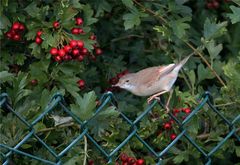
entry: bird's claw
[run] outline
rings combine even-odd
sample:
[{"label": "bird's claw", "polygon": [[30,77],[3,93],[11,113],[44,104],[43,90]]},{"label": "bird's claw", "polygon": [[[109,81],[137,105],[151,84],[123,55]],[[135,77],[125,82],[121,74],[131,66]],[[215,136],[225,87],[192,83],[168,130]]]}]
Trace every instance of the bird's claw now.
[{"label": "bird's claw", "polygon": [[155,97],[152,96],[147,99],[147,103],[150,104],[153,99],[157,99],[155,100],[160,101],[160,97],[153,96]]},{"label": "bird's claw", "polygon": [[166,111],[167,115],[170,111],[169,107],[167,106],[165,106]]}]

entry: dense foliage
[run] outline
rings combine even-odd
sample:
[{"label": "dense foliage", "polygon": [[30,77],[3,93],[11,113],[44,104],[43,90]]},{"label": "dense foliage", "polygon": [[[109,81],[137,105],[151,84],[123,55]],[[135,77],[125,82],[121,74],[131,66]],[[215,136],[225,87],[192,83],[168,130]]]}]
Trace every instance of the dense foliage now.
[{"label": "dense foliage", "polygon": [[[1,83],[1,92],[7,92],[11,100],[12,107],[30,121],[34,120],[45,108],[53,95],[57,92],[64,94],[67,104],[71,110],[83,120],[89,119],[99,104],[97,101],[104,92],[112,90],[118,101],[118,107],[109,106],[96,118],[90,123],[91,133],[98,142],[107,149],[111,150],[121,142],[127,135],[130,128],[119,116],[118,111],[122,111],[133,120],[147,107],[146,97],[137,97],[125,91],[111,87],[120,77],[129,72],[134,72],[144,68],[178,61],[189,54],[195,52],[180,74],[174,88],[174,93],[171,103],[171,109],[179,119],[184,119],[198,103],[198,98],[207,90],[212,93],[216,105],[228,119],[233,119],[240,111],[240,2],[236,0],[232,1],[222,0],[168,0],[158,1],[124,0],[120,1],[108,0],[89,1],[67,0],[44,0],[38,1],[24,0],[2,0],[0,7],[1,12],[0,21],[1,59],[0,77]],[[140,123],[139,134],[157,151],[163,150],[178,134],[176,126],[160,106],[156,106],[151,114],[146,117]],[[198,144],[209,150],[215,146],[228,133],[228,127],[206,106],[191,121],[188,128],[189,133]],[[50,114],[42,121],[38,123],[36,129],[44,140],[57,151],[62,150],[81,130],[74,124],[64,127],[56,128],[52,115],[62,115],[56,107],[55,114]],[[10,113],[1,111],[1,143],[13,146],[26,135],[27,129],[17,118]],[[178,164],[202,164],[200,160],[201,154],[183,138],[180,143],[174,146],[165,157],[164,162]],[[86,156],[97,164],[104,164],[105,159],[89,142],[86,154],[83,141],[64,157],[66,164],[83,163]],[[214,154],[214,161],[218,164],[235,164],[240,156],[240,147],[235,138],[231,138],[219,151]],[[134,138],[120,151],[149,164],[154,164],[155,158]],[[34,144],[34,139],[23,145],[21,149],[27,152],[44,157],[49,157],[42,146]],[[13,159],[16,164],[35,164],[40,163],[24,157],[15,156]],[[120,161],[119,155],[115,155],[114,160]]]}]

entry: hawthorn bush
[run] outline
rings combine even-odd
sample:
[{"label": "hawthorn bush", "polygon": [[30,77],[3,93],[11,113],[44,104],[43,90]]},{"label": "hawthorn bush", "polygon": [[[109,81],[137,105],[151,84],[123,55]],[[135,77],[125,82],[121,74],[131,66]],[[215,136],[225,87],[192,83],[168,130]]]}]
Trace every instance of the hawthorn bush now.
[{"label": "hawthorn bush", "polygon": [[[137,97],[125,91],[111,87],[121,77],[129,72],[134,72],[147,67],[167,64],[178,61],[190,53],[195,53],[184,67],[179,76],[174,88],[174,93],[171,102],[171,108],[174,115],[182,120],[198,105],[198,98],[207,90],[212,93],[215,104],[228,119],[232,119],[239,114],[240,100],[240,2],[236,0],[184,0],[158,1],[124,0],[120,1],[108,0],[89,1],[67,0],[43,0],[39,1],[21,0],[1,0],[0,30],[1,46],[1,66],[0,70],[1,92],[7,92],[14,108],[30,122],[42,113],[53,95],[58,92],[64,95],[68,106],[80,119],[85,120],[90,118],[99,104],[98,100],[105,91],[112,91],[118,100],[118,107],[109,106],[96,118],[90,122],[89,127],[94,138],[107,150],[113,149],[128,135],[130,128],[119,116],[118,110],[124,112],[129,118],[134,119],[147,107],[146,97]],[[176,125],[169,117],[160,106],[156,106],[153,111],[140,122],[138,134],[145,140],[157,151],[162,151],[178,134]],[[207,151],[214,147],[228,132],[228,128],[207,106],[191,120],[188,126],[188,133]],[[38,123],[35,128],[44,141],[57,151],[61,151],[81,130],[74,124],[58,128],[53,125],[57,123],[49,114],[44,120]],[[143,145],[133,138],[127,145],[122,148],[118,155],[114,155],[114,161],[124,164],[154,164],[156,158],[149,153]],[[107,160],[100,154],[94,146],[85,139],[64,156],[64,164],[83,164],[87,161],[91,164],[106,164]],[[14,146],[26,135],[27,129],[14,115],[1,110],[1,142],[10,146]],[[202,164],[200,153],[183,138],[181,142],[174,146],[164,158],[164,162],[168,164]],[[218,164],[238,164],[240,155],[240,147],[236,139],[232,138],[214,154],[213,163]],[[43,146],[36,144],[34,139],[22,145],[21,149],[34,155],[40,155],[50,160],[54,159],[45,150]],[[12,158],[14,164],[40,164],[36,161],[16,155]],[[57,107],[54,115],[62,115]],[[238,136],[240,123],[238,126]]]}]

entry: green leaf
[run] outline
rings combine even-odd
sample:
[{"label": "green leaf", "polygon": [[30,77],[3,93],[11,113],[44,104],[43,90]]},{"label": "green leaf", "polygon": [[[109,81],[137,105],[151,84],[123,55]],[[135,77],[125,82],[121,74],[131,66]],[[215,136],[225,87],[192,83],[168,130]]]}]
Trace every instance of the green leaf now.
[{"label": "green leaf", "polygon": [[125,30],[127,30],[133,28],[135,26],[141,25],[139,24],[141,23],[140,16],[138,14],[134,13],[128,13],[124,15],[123,16]]},{"label": "green leaf", "polygon": [[0,79],[1,83],[8,81],[13,79],[14,75],[13,74],[8,72],[9,71],[1,71],[0,74]]},{"label": "green leaf", "polygon": [[130,8],[134,7],[133,6],[133,1],[131,0],[122,0],[122,3],[126,6]]},{"label": "green leaf", "polygon": [[198,83],[199,83],[203,80],[207,79],[211,79],[215,77],[214,76],[210,70],[209,68],[206,68],[202,65],[204,64],[200,64],[199,63],[197,72],[198,74]]},{"label": "green leaf", "polygon": [[74,16],[78,14],[78,11],[75,9],[71,7],[66,7],[68,8],[64,8],[63,13],[64,14],[60,15],[60,19],[64,22],[62,23],[67,22],[73,18],[74,18]]},{"label": "green leaf", "polygon": [[93,91],[86,93],[82,96],[84,97],[78,96],[77,100],[77,104],[71,104],[70,106],[73,113],[75,114],[83,121],[88,119],[94,114],[96,106],[96,99],[97,97],[94,91]]},{"label": "green leaf", "polygon": [[35,1],[30,4],[24,9],[31,17],[40,18],[41,14],[40,16],[40,8],[37,7],[37,3]]},{"label": "green leaf", "polygon": [[219,23],[211,22],[208,17],[205,21],[204,26],[204,33],[203,31],[205,39],[208,40],[215,38],[216,38],[222,35],[227,31],[226,29],[227,23],[226,21],[224,22]]},{"label": "green leaf", "polygon": [[15,55],[15,58],[14,59],[16,60],[16,64],[21,65],[23,65],[26,58],[27,57],[23,54],[19,54]]},{"label": "green leaf", "polygon": [[216,45],[214,40],[212,40],[210,41],[205,44],[208,51],[210,55],[211,60],[211,64],[213,64],[213,60],[216,59],[219,54],[222,50],[223,48],[222,44],[220,44]]},{"label": "green leaf", "polygon": [[99,0],[95,2],[95,5],[97,9],[96,17],[100,17],[99,16],[104,14],[105,10],[106,12],[110,12],[112,9],[112,7],[110,3],[105,0]]},{"label": "green leaf", "polygon": [[97,139],[97,137],[101,137],[102,133],[103,133],[107,130],[110,129],[111,125],[112,125],[117,122],[115,121],[118,119],[119,113],[120,112],[116,111],[116,107],[112,106],[108,107],[102,111],[90,121],[89,126],[92,128],[91,131],[94,135]]},{"label": "green leaf", "polygon": [[232,24],[234,24],[238,22],[240,22],[240,7],[238,7],[231,5],[230,7],[233,13],[231,14],[227,14],[227,15],[231,20]]},{"label": "green leaf", "polygon": [[170,25],[174,33],[177,37],[182,38],[185,36],[186,32],[186,30],[190,28],[190,25],[185,22],[192,20],[191,19],[190,17],[184,17],[184,18],[176,20],[170,22]]},{"label": "green leaf", "polygon": [[84,15],[84,25],[88,26],[89,25],[93,24],[93,23],[97,22],[97,19],[92,17],[94,16],[93,15],[94,13],[90,6],[91,5],[84,5],[83,9]]},{"label": "green leaf", "polygon": [[9,20],[5,15],[1,14],[0,19],[0,29],[6,29],[11,26],[11,22]]}]

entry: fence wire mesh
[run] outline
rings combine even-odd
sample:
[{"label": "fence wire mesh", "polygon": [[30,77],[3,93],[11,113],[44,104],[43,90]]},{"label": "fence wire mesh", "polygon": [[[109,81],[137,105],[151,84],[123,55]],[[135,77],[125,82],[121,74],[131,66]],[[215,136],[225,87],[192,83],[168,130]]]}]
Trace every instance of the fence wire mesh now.
[{"label": "fence wire mesh", "polygon": [[[123,112],[119,112],[122,119],[128,123],[131,129],[131,130],[127,137],[115,148],[111,152],[107,152],[93,137],[89,132],[88,123],[95,117],[99,114],[105,105],[110,103],[114,105],[117,101],[112,93],[108,92],[103,95],[100,100],[101,105],[97,108],[94,115],[90,119],[85,121],[81,121],[78,117],[67,108],[65,101],[62,95],[57,93],[52,98],[48,105],[45,109],[36,119],[29,123],[22,115],[13,109],[9,101],[8,95],[5,93],[0,94],[0,105],[3,110],[13,113],[29,130],[28,134],[14,146],[10,146],[7,144],[0,144],[0,148],[4,148],[6,152],[1,152],[2,156],[2,160],[3,165],[9,164],[12,155],[17,154],[21,156],[25,156],[38,161],[44,164],[58,165],[63,164],[62,160],[65,154],[70,150],[81,140],[83,140],[84,136],[95,146],[106,159],[109,163],[113,161],[112,157],[134,137],[136,137],[151,154],[157,158],[156,164],[158,165],[162,164],[163,157],[169,150],[172,147],[181,139],[184,138],[199,152],[203,158],[203,163],[206,165],[210,165],[212,161],[212,157],[214,153],[220,149],[220,147],[226,143],[230,137],[235,137],[238,142],[240,141],[240,138],[237,133],[236,123],[240,121],[240,114],[235,117],[232,121],[228,120],[218,109],[214,107],[210,93],[206,92],[202,97],[201,101],[197,107],[182,121],[178,120],[172,113],[169,113],[169,116],[177,123],[179,131],[180,132],[174,140],[165,148],[160,152],[155,151],[152,146],[147,143],[138,133],[138,124],[148,113],[152,111],[154,107],[159,102],[155,101],[151,104],[133,121],[128,118]],[[60,106],[64,112],[68,114],[80,127],[82,131],[75,139],[60,152],[58,153],[38,136],[34,127],[34,126],[53,110],[56,106]],[[202,107],[207,104],[213,112],[217,114],[228,127],[229,131],[225,137],[213,148],[208,152],[201,146],[197,144],[195,140],[189,135],[187,125],[194,115],[203,108]],[[26,152],[20,150],[21,146],[31,138],[37,139],[36,143],[40,143],[53,156],[55,160],[54,161],[42,158]],[[164,105],[160,102],[161,106]]]}]

